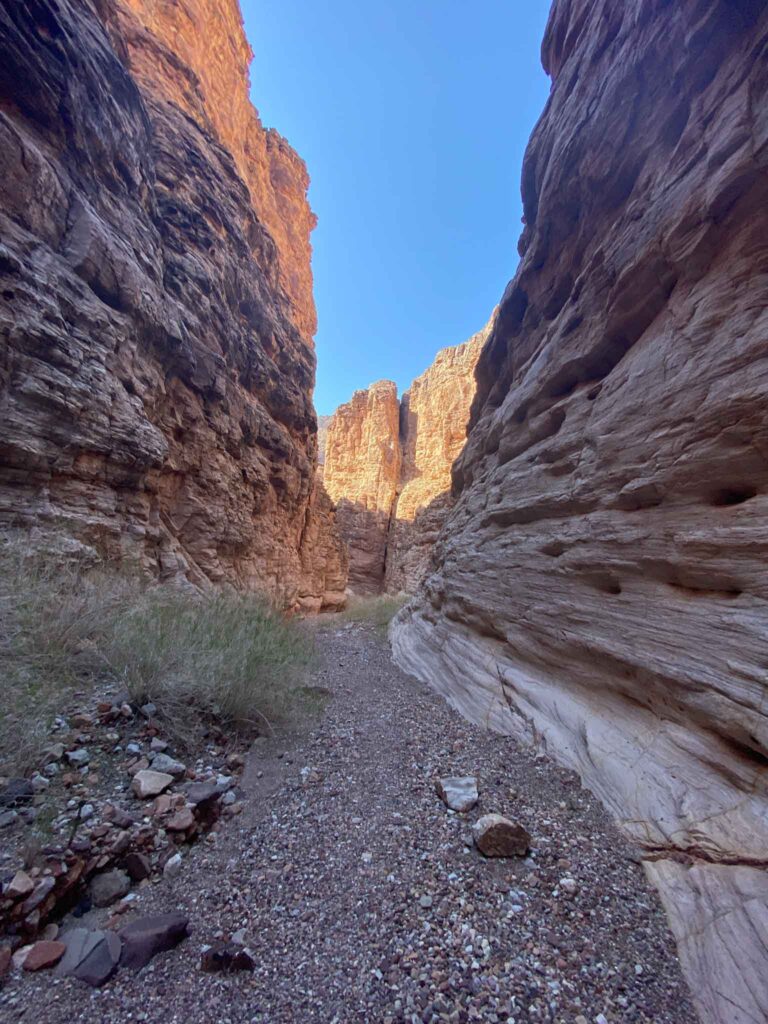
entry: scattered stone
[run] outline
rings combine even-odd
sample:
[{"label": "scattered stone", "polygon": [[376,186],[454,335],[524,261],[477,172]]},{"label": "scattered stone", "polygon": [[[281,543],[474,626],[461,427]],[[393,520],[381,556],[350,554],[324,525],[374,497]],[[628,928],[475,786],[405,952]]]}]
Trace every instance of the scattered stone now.
[{"label": "scattered stone", "polygon": [[158,753],[153,758],[150,766],[152,771],[160,773],[165,773],[176,778],[180,778],[186,775],[187,767],[181,762],[176,760],[164,753]]},{"label": "scattered stone", "polygon": [[65,747],[63,743],[57,742],[48,747],[44,755],[47,762],[53,762],[62,760],[65,752]]},{"label": "scattered stone", "polygon": [[0,807],[10,808],[19,807],[32,801],[35,792],[32,784],[29,780],[22,778],[11,778],[0,792]]},{"label": "scattered stone", "polygon": [[0,947],[0,983],[9,973],[11,968],[12,958],[12,952],[10,946],[4,945]]},{"label": "scattered stone", "polygon": [[563,895],[569,898],[573,897],[577,893],[578,887],[576,880],[569,876],[565,876],[558,881],[558,886]]},{"label": "scattered stone", "polygon": [[134,792],[140,799],[147,799],[156,796],[161,793],[173,783],[173,776],[169,774],[148,769],[144,769],[137,772],[133,777],[131,786]]},{"label": "scattered stone", "polygon": [[153,737],[150,743],[150,748],[152,752],[159,753],[166,751],[168,747],[168,743],[156,737]]},{"label": "scattered stone", "polygon": [[134,851],[126,855],[124,862],[125,869],[130,878],[135,882],[141,881],[151,875],[151,864],[149,859],[145,854]]},{"label": "scattered stone", "polygon": [[165,864],[163,870],[163,876],[170,878],[177,878],[181,872],[183,864],[182,858],[179,853],[174,853]]},{"label": "scattered stone", "polygon": [[25,871],[21,870],[16,873],[6,889],[4,895],[14,899],[26,898],[34,889],[34,882]]},{"label": "scattered stone", "polygon": [[122,944],[120,939],[114,932],[76,928],[63,935],[61,941],[66,946],[66,950],[56,970],[57,974],[71,976],[83,981],[95,988],[103,985],[116,971],[120,958]]},{"label": "scattered stone", "polygon": [[90,753],[84,748],[80,748],[66,753],[65,758],[70,765],[77,767],[82,767],[89,763],[90,759]]},{"label": "scattered stone", "polygon": [[166,822],[165,827],[170,831],[185,831],[190,828],[195,824],[195,818],[190,808],[186,807],[180,810],[175,814]]},{"label": "scattered stone", "polygon": [[118,869],[114,869],[95,876],[90,884],[90,894],[93,904],[97,907],[105,907],[109,906],[128,893],[130,889],[130,878],[126,873]]},{"label": "scattered stone", "polygon": [[50,780],[41,774],[36,772],[31,779],[31,783],[34,793],[37,794],[44,792],[50,785]]},{"label": "scattered stone", "polygon": [[33,947],[31,943],[16,950],[12,956],[12,962],[14,970],[18,971],[22,970],[27,957],[30,953]]},{"label": "scattered stone", "polygon": [[67,948],[63,942],[42,940],[35,943],[24,960],[23,969],[28,972],[33,972],[52,967],[61,959]]},{"label": "scattered stone", "polygon": [[482,816],[473,826],[472,832],[475,844],[482,854],[488,857],[500,857],[525,856],[530,846],[530,835],[524,827],[498,814],[493,813]]},{"label": "scattered stone", "polygon": [[249,950],[233,942],[224,943],[222,942],[203,950],[201,961],[201,969],[206,972],[252,971],[255,966],[255,962]]},{"label": "scattered stone", "polygon": [[17,813],[12,810],[7,810],[0,813],[0,829],[4,829],[14,824],[18,817]]},{"label": "scattered stone", "polygon": [[28,915],[41,904],[53,889],[55,885],[55,881],[53,877],[48,876],[40,880],[37,884],[31,895],[27,897],[21,907],[23,915]]},{"label": "scattered stone", "polygon": [[141,970],[156,954],[175,948],[189,933],[189,919],[177,911],[168,914],[141,918],[130,923],[120,930],[119,935],[122,942],[121,966]]},{"label": "scattered stone", "polygon": [[433,898],[429,895],[426,894],[421,896],[419,900],[419,904],[422,909],[427,909],[431,908],[433,904]]},{"label": "scattered stone", "polygon": [[215,782],[193,782],[181,787],[190,803],[196,806],[214,799],[219,796],[219,790]]},{"label": "scattered stone", "polygon": [[140,707],[140,711],[143,716],[148,719],[152,718],[156,715],[157,711],[156,705],[152,702],[148,702]]},{"label": "scattered stone", "polygon": [[103,813],[104,820],[112,822],[117,827],[123,829],[127,829],[135,823],[134,817],[122,809],[111,804],[107,804],[104,808]]},{"label": "scattered stone", "polygon": [[477,786],[477,781],[475,777],[448,777],[438,779],[436,783],[436,791],[448,808],[458,812],[466,812],[470,810],[477,804],[479,797]]}]

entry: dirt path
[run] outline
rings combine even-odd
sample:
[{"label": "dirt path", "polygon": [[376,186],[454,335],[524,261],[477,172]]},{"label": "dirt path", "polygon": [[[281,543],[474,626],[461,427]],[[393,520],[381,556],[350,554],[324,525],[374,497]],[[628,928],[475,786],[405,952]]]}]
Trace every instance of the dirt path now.
[{"label": "dirt path", "polygon": [[[467,724],[438,697],[393,667],[385,640],[369,625],[330,625],[317,629],[321,663],[311,682],[333,692],[326,711],[311,733],[293,743],[259,743],[245,774],[247,811],[217,839],[191,850],[180,878],[144,891],[137,902],[140,913],[179,909],[190,915],[194,935],[174,952],[159,957],[138,976],[122,970],[102,991],[92,991],[71,980],[39,976],[12,982],[0,998],[0,1020],[35,1019],[36,1023],[90,1021],[204,1024],[290,1024],[404,1021],[565,1022],[642,1022],[686,1024],[695,1020],[660,905],[627,846],[575,777],[533,753]],[[470,845],[470,822],[487,810],[507,813],[527,826],[533,837],[534,851],[525,861],[486,861]],[[199,968],[201,946],[243,928],[258,965],[254,974],[204,975]],[[434,778],[441,774],[477,774],[481,792],[480,807],[466,816],[450,814],[434,794]],[[564,874],[577,880],[577,894],[569,899],[557,887]]]}]

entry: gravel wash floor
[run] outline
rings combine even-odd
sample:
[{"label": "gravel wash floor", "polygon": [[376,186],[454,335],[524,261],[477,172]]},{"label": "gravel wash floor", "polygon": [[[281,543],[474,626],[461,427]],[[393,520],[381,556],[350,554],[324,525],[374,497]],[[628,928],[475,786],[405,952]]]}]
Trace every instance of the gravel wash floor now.
[{"label": "gravel wash floor", "polygon": [[[181,909],[191,917],[192,936],[176,950],[158,957],[140,974],[122,971],[100,991],[46,973],[13,980],[0,995],[0,1021],[196,1024],[346,1024],[350,1022],[562,1022],[566,1024],[692,1024],[696,1021],[661,906],[634,854],[578,779],[543,756],[468,724],[439,697],[394,667],[385,638],[370,625],[323,620],[315,627],[320,660],[310,683],[332,691],[325,711],[304,735],[256,743],[244,777],[246,811],[216,837],[190,850],[180,877],[143,890],[136,904],[139,914]],[[526,825],[534,840],[526,860],[485,860],[471,845],[471,825],[482,812],[502,812]],[[199,967],[202,946],[243,928],[257,965],[253,974],[204,974]],[[479,777],[480,804],[466,816],[449,812],[434,793],[437,776],[467,774]],[[578,882],[575,896],[560,891],[557,883],[566,874]]]}]

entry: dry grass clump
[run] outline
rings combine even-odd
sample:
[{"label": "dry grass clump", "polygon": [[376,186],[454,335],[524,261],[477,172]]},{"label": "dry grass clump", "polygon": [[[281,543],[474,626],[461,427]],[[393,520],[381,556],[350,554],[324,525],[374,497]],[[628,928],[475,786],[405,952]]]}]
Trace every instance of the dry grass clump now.
[{"label": "dry grass clump", "polygon": [[406,595],[383,594],[372,596],[351,595],[345,608],[341,614],[341,618],[350,621],[367,622],[372,624],[382,632],[386,631],[391,620],[409,599]]},{"label": "dry grass clump", "polygon": [[124,689],[136,703],[154,702],[167,730],[177,741],[188,746],[212,719],[231,727],[265,730],[298,708],[297,696],[303,670],[312,657],[307,634],[255,595],[217,594],[213,596],[146,584],[139,579],[102,569],[90,570],[76,563],[63,564],[25,554],[19,547],[6,546],[0,550],[0,773],[25,770],[35,764],[47,740],[52,719],[66,710],[74,690],[97,687]]}]

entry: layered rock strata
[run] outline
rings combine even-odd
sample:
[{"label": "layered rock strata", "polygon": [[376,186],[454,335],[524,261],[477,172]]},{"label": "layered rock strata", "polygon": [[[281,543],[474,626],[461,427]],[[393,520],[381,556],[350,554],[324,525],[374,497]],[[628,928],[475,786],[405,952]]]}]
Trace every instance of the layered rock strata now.
[{"label": "layered rock strata", "polygon": [[402,456],[399,443],[399,422],[400,410],[396,385],[390,381],[378,381],[365,390],[356,391],[350,401],[337,409],[328,427],[322,481],[336,506],[339,528],[349,550],[349,586],[356,594],[380,593],[384,582],[387,542],[392,508],[397,494]]},{"label": "layered rock strata", "polygon": [[315,483],[316,422],[311,400],[315,366],[309,232],[315,221],[306,200],[307,176],[303,163],[275,132],[264,131],[248,99],[248,49],[236,0],[129,1],[36,0],[28,4],[0,3],[0,308],[2,423],[0,446],[0,526],[37,537],[62,532],[112,558],[137,562],[158,576],[264,590],[286,606],[336,604],[344,598],[345,556],[333,532],[332,511]]},{"label": "layered rock strata", "polygon": [[543,63],[552,78],[552,92],[526,152],[522,177],[525,220],[518,273],[504,294],[495,328],[479,360],[469,439],[454,471],[454,504],[435,549],[433,573],[393,626],[393,643],[398,663],[436,686],[471,719],[544,745],[602,798],[644,856],[648,873],[661,889],[702,1021],[742,1024],[768,1020],[768,512],[768,18],[764,3],[699,0],[665,3],[554,0],[543,48]]},{"label": "layered rock strata", "polygon": [[450,507],[450,468],[464,445],[469,411],[475,389],[474,368],[481,349],[490,332],[490,323],[465,343],[441,350],[430,367],[416,379],[398,402],[396,384],[383,380],[355,393],[351,401],[339,407],[328,425],[323,481],[338,508],[339,527],[350,549],[350,588],[357,593],[412,592],[425,575],[433,544]]},{"label": "layered rock strata", "polygon": [[398,492],[391,514],[386,563],[385,589],[390,592],[413,593],[427,573],[434,544],[451,505],[451,468],[466,442],[469,412],[475,392],[474,370],[482,348],[490,333],[492,317],[484,328],[463,344],[441,350],[429,368],[413,382],[401,399],[400,424],[401,469]]}]

